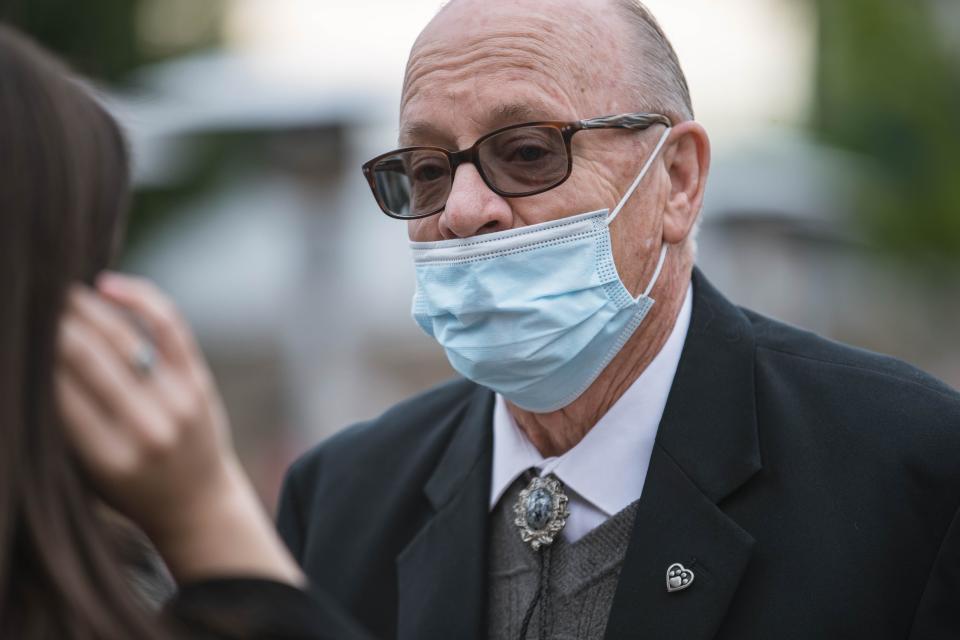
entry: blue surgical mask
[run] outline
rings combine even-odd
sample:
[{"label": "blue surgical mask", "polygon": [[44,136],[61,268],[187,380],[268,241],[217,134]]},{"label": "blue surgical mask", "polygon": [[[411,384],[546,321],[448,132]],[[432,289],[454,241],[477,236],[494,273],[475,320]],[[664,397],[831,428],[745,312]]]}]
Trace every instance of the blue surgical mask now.
[{"label": "blue surgical mask", "polygon": [[498,393],[525,411],[548,412],[563,408],[579,397],[608,365],[641,324],[655,301],[649,296],[663,266],[667,245],[663,245],[655,272],[643,294],[635,298],[622,283],[614,262],[609,226],[644,178],[670,134],[667,128],[641,171],[612,213],[605,209],[534,225],[469,238],[434,242],[411,242],[417,282],[412,311],[415,321],[443,347],[452,366],[463,376]]}]

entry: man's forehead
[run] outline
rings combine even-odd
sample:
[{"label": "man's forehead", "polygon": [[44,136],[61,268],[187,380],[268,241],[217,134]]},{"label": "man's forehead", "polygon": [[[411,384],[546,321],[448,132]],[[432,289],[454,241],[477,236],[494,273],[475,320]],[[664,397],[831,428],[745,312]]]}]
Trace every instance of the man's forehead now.
[{"label": "man's forehead", "polygon": [[423,30],[412,48],[406,71],[404,90],[423,73],[437,68],[449,70],[477,56],[490,61],[490,69],[497,64],[507,67],[555,66],[570,74],[593,66],[593,62],[603,65],[617,54],[621,22],[610,9],[608,0],[456,0],[444,8]]},{"label": "man's forehead", "polygon": [[401,142],[437,140],[437,110],[467,112],[475,133],[525,121],[570,119],[583,106],[583,100],[592,98],[620,74],[621,61],[616,45],[616,20],[590,10],[601,0],[547,0],[543,2],[488,0],[455,0],[426,27],[412,50],[406,74],[401,105]]}]

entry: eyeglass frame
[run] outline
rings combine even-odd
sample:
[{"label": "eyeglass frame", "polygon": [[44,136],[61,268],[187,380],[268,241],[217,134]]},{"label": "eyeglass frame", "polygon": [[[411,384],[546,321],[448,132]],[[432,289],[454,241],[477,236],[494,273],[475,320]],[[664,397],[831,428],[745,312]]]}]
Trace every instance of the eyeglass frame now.
[{"label": "eyeglass frame", "polygon": [[[570,121],[538,121],[511,125],[497,129],[482,136],[469,147],[458,151],[451,151],[442,147],[428,146],[413,146],[400,148],[377,156],[362,165],[362,171],[381,210],[389,217],[402,220],[413,220],[425,218],[441,213],[446,208],[446,199],[441,207],[428,213],[411,216],[403,216],[392,213],[388,210],[377,189],[373,168],[378,162],[392,156],[413,151],[432,151],[439,152],[446,156],[450,169],[450,189],[459,166],[466,163],[473,164],[484,183],[492,191],[501,197],[514,198],[533,196],[558,187],[569,179],[573,169],[572,136],[578,132],[584,130],[620,128],[643,131],[658,123],[671,128],[672,122],[666,115],[653,113],[638,112]],[[507,131],[525,127],[551,127],[559,130],[563,138],[567,157],[567,168],[563,177],[551,185],[529,192],[514,194],[500,190],[486,176],[479,158],[479,146],[488,139]]]}]

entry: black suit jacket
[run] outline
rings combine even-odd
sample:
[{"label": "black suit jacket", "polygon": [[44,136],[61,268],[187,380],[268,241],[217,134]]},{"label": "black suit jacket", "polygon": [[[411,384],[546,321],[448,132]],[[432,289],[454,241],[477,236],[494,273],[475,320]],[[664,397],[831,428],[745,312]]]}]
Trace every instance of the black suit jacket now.
[{"label": "black suit jacket", "polygon": [[[820,638],[960,639],[960,396],[944,384],[900,361],[837,344],[733,306],[696,270],[691,324],[654,447],[636,521],[610,615],[606,637],[680,640]],[[376,420],[354,426],[313,449],[292,467],[282,492],[279,531],[313,580],[380,638],[473,640],[484,636],[487,519],[491,461],[492,392],[461,379],[396,406]],[[664,583],[667,566],[680,561],[697,574],[690,589],[669,594]]]}]

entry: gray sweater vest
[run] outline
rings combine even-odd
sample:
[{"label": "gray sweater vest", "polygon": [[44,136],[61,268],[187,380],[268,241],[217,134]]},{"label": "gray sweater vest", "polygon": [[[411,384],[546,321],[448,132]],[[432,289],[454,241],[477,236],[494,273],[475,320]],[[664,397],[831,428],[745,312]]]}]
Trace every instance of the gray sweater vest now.
[{"label": "gray sweater vest", "polygon": [[[541,607],[546,607],[546,627],[544,637],[553,640],[602,640],[638,507],[636,501],[573,544],[568,543],[561,534],[552,544],[550,564],[549,587],[545,588],[531,618],[526,639],[540,639]],[[488,560],[487,635],[492,640],[518,640],[524,616],[537,590],[540,574],[540,558],[521,538],[514,522],[513,506],[520,491],[527,484],[521,477],[506,492],[491,515]]]}]

